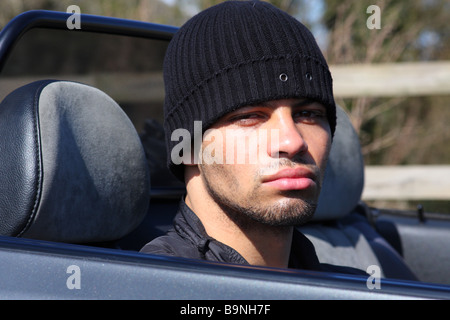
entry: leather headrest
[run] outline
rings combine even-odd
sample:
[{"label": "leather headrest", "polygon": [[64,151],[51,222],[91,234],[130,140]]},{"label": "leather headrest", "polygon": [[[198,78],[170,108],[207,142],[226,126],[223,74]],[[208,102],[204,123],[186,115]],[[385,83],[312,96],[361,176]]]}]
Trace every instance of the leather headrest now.
[{"label": "leather headrest", "polygon": [[65,81],[42,80],[22,87],[9,94],[0,105],[0,235],[68,242],[94,242],[118,239],[130,232],[140,223],[146,214],[149,201],[150,180],[144,153],[139,137],[132,123],[117,103],[100,90],[83,84]]},{"label": "leather headrest", "polygon": [[344,217],[354,209],[360,200],[362,194],[364,183],[364,163],[360,145],[359,138],[348,116],[342,108],[337,105],[337,124],[328,161],[321,193],[319,199],[319,203],[312,221],[319,221],[336,219]]}]

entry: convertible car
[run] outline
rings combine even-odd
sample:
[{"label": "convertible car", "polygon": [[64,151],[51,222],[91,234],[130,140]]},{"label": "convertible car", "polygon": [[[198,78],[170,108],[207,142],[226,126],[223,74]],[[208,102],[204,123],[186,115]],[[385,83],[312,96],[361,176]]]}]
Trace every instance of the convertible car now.
[{"label": "convertible car", "polygon": [[[164,52],[177,27],[99,16],[80,14],[78,27],[70,26],[71,13],[49,11],[29,11],[15,17],[1,30],[0,37],[0,299],[206,299],[229,300],[352,299],[450,299],[450,220],[444,215],[414,216],[368,207],[361,199],[364,182],[364,165],[358,138],[345,112],[339,108],[337,129],[319,205],[313,221],[299,228],[314,242],[320,262],[350,266],[367,271],[365,276],[225,264],[139,253],[141,247],[170,228],[184,188],[169,172],[166,165],[162,126],[162,106],[164,95],[162,64]],[[253,303],[236,301],[214,311],[231,314],[253,311]],[[176,314],[203,312],[200,302],[168,310]],[[256,309],[261,313],[276,312],[276,306]]]}]

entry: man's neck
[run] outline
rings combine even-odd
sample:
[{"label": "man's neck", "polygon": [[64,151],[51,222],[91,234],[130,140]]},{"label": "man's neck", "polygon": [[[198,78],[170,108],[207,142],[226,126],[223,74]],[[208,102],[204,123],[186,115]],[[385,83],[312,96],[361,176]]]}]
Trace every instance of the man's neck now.
[{"label": "man's neck", "polygon": [[[233,219],[216,203],[210,199],[206,200],[205,197],[197,193],[191,195],[188,191],[185,201],[188,206],[199,218],[204,226],[206,231],[209,236],[229,246],[238,252],[249,264],[274,267],[286,268],[288,265],[292,240],[293,227],[276,227],[262,224],[247,217],[242,217],[248,221],[237,219]],[[197,198],[202,196],[202,200]]]},{"label": "man's neck", "polygon": [[244,253],[243,256],[251,265],[259,265],[272,267],[287,268],[291,249],[293,227],[276,227],[262,226],[266,228],[257,228],[260,230],[248,231],[243,234],[243,238],[235,241],[235,247],[238,252],[241,247]]}]

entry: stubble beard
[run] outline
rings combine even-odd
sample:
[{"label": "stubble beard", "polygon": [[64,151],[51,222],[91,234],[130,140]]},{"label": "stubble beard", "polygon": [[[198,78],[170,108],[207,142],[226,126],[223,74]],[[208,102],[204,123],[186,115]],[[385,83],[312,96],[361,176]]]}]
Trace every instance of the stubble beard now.
[{"label": "stubble beard", "polygon": [[[254,228],[258,224],[274,227],[288,227],[301,225],[309,221],[313,216],[317,206],[317,199],[321,185],[320,181],[316,181],[317,187],[317,197],[305,197],[302,191],[293,190],[280,192],[281,200],[269,205],[265,205],[264,196],[257,187],[251,192],[243,197],[232,193],[228,194],[221,186],[222,183],[228,183],[228,190],[240,190],[238,179],[227,172],[218,166],[212,165],[204,173],[215,171],[222,171],[223,182],[218,179],[210,179],[208,174],[203,174],[203,178],[207,191],[211,197],[228,217],[243,229]],[[221,182],[213,184],[214,180]]]}]

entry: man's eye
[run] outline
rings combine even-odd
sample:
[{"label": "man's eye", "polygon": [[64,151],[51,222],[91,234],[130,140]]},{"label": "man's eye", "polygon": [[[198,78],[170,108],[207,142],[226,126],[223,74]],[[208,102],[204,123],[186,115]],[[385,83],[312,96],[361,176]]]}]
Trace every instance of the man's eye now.
[{"label": "man's eye", "polygon": [[261,119],[261,115],[252,113],[250,114],[242,114],[234,116],[229,119],[229,121],[235,124],[242,126],[250,126],[259,123],[259,122]]},{"label": "man's eye", "polygon": [[320,110],[303,110],[296,112],[293,116],[293,117],[296,121],[303,122],[316,122],[318,121],[326,118],[326,113]]}]

